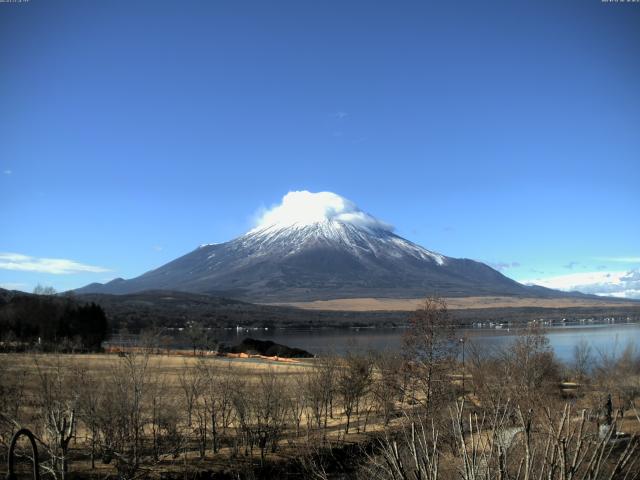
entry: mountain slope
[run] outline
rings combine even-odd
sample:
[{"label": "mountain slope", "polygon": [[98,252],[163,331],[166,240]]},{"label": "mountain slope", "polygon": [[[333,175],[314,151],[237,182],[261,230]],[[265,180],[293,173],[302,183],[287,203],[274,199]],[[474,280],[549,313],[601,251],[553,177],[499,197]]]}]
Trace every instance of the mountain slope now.
[{"label": "mountain slope", "polygon": [[78,293],[106,293],[119,294],[162,289],[222,295],[256,301],[296,301],[359,297],[411,298],[432,294],[447,296],[492,295],[531,295],[530,289],[508,278],[484,264],[473,260],[451,258],[428,250],[378,226],[360,225],[336,219],[326,219],[309,223],[275,224],[257,228],[234,240],[221,244],[205,245],[161,267],[130,280],[117,279],[104,285],[92,284],[78,290]]}]

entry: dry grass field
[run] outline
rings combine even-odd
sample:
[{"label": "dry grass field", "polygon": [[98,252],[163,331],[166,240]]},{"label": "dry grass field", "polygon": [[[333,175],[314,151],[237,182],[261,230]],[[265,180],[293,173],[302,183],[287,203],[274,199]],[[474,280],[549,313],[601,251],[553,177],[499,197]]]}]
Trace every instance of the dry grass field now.
[{"label": "dry grass field", "polygon": [[[123,402],[123,409],[103,414],[110,417],[132,414],[131,395],[137,389],[141,392],[139,416],[143,447],[148,451],[155,442],[151,437],[156,429],[173,442],[154,460],[148,460],[143,470],[153,477],[172,475],[182,478],[184,472],[212,471],[223,472],[257,464],[298,462],[301,454],[315,451],[318,447],[338,442],[342,445],[357,445],[367,440],[368,436],[385,428],[371,395],[358,399],[358,409],[350,414],[350,429],[346,429],[347,418],[339,405],[337,394],[331,406],[323,391],[316,390],[315,406],[312,392],[305,394],[304,389],[313,389],[320,377],[312,375],[318,368],[315,359],[283,362],[272,360],[179,355],[57,354],[0,353],[0,363],[4,380],[16,378],[21,387],[18,424],[30,428],[42,439],[50,434],[43,426],[42,409],[75,411],[76,421],[68,457],[75,473],[84,478],[108,478],[118,474],[115,461],[106,464],[98,459],[93,467],[88,456],[92,435],[83,398],[93,398],[98,408],[110,409],[93,396],[109,395],[123,387],[124,398],[114,396],[114,402]],[[227,408],[228,420],[217,418],[218,445],[214,453],[212,445],[212,416],[215,408],[219,417]],[[260,445],[261,434],[269,437],[269,443]],[[164,412],[153,413],[156,403]],[[248,434],[257,436],[249,441],[243,437]],[[130,382],[140,372],[143,377]],[[338,374],[332,366],[329,375]],[[104,435],[99,442],[109,443]],[[130,361],[136,366],[129,370]],[[54,390],[56,399],[50,398]],[[7,441],[6,433],[1,445]]]},{"label": "dry grass field", "polygon": [[[445,299],[447,305],[450,310],[502,308],[514,308],[529,307],[552,308],[591,307],[609,307],[638,306],[638,302],[620,301],[608,299],[601,300],[597,299],[564,298],[554,299],[513,297],[501,296],[482,296],[480,297],[453,297]],[[273,304],[290,306],[312,310],[347,311],[404,311],[408,312],[413,311],[423,302],[424,298],[399,299],[379,298],[352,298],[350,299],[340,299],[305,302],[296,302]]]},{"label": "dry grass field", "polygon": [[[270,360],[216,357],[184,355],[149,355],[146,373],[151,378],[161,377],[166,380],[165,384],[167,389],[175,389],[179,387],[179,376],[187,368],[196,368],[204,362],[213,367],[221,370],[232,369],[234,374],[244,378],[255,379],[264,371],[271,370],[279,375],[288,376],[298,375],[307,370],[313,364],[313,360],[303,360],[295,362],[281,362]],[[25,377],[31,380],[28,386],[29,393],[35,395],[37,391],[36,384],[36,362],[41,370],[48,371],[59,366],[70,370],[81,369],[89,375],[101,376],[110,371],[119,360],[119,356],[115,354],[53,354],[1,353],[0,358],[3,374],[9,376],[19,372],[31,372]]]},{"label": "dry grass field", "polygon": [[[501,451],[505,434],[513,445],[509,454],[514,462],[509,478],[518,479],[518,461],[524,461],[526,425],[536,424],[530,439],[542,453],[545,445],[583,445],[585,455],[600,452],[613,456],[603,464],[607,473],[620,454],[638,454],[640,417],[635,407],[640,398],[640,354],[631,348],[618,358],[603,358],[587,372],[588,355],[582,355],[583,364],[561,365],[553,357],[544,334],[534,328],[522,332],[515,343],[499,352],[468,352],[465,368],[448,352],[448,335],[415,327],[413,342],[406,345],[413,361],[386,355],[361,354],[287,362],[250,358],[148,354],[74,354],[22,353],[0,354],[0,455],[17,427],[27,426],[38,436],[43,454],[41,464],[48,478],[136,479],[141,478],[301,478],[352,478],[390,480],[406,478],[455,479],[465,462],[463,449],[475,450],[473,457],[485,468],[504,468],[482,457]],[[393,471],[410,451],[422,458],[411,478]],[[627,450],[608,448],[613,429],[602,437],[600,426],[612,421]],[[438,447],[439,473],[421,471]],[[544,468],[555,469],[556,456],[536,461]],[[575,475],[574,480],[609,477]],[[437,325],[438,318],[427,319],[425,325]],[[628,471],[640,466],[628,460]],[[67,464],[70,476],[62,475]],[[438,356],[425,355],[425,348]]]}]

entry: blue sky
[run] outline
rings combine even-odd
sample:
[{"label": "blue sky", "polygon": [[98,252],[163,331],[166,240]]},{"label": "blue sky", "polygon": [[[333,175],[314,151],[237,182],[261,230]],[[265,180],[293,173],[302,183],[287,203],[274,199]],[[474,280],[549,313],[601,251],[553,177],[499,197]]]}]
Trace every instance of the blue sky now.
[{"label": "blue sky", "polygon": [[483,260],[518,280],[546,280],[567,275],[634,275],[640,265],[640,3],[604,3],[599,0],[410,2],[206,1],[165,2],[32,0],[27,3],[0,3],[0,284],[30,291],[38,282],[63,290],[117,277],[133,277],[194,249],[198,244],[227,241],[251,228],[258,212],[294,190],[333,191],[354,201],[360,208],[395,226],[398,234],[445,255]]}]

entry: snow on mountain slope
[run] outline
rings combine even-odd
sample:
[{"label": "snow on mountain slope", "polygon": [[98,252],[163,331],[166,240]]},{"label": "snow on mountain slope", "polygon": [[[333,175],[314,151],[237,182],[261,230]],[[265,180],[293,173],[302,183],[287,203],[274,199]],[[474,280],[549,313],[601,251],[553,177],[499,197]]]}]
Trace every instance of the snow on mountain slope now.
[{"label": "snow on mountain slope", "polygon": [[404,239],[384,229],[374,229],[362,227],[336,220],[325,220],[314,223],[308,224],[294,224],[286,227],[279,224],[272,225],[250,231],[239,239],[248,249],[270,254],[277,250],[291,256],[313,244],[322,244],[329,246],[338,247],[351,252],[354,256],[361,256],[372,255],[376,257],[384,256],[398,258],[409,256],[425,260],[431,260],[441,265],[445,263],[446,257],[428,250]]},{"label": "snow on mountain slope", "polygon": [[291,192],[285,196],[280,204],[263,213],[256,227],[236,239],[220,244],[207,244],[163,266],[130,280],[120,280],[103,285],[93,284],[78,290],[82,293],[131,293],[146,290],[179,290],[197,293],[210,293],[256,301],[299,301],[341,298],[368,297],[409,298],[433,294],[452,296],[483,295],[527,295],[527,288],[483,264],[472,260],[451,258],[426,249],[394,234],[391,226],[362,211],[352,202],[331,192]]}]

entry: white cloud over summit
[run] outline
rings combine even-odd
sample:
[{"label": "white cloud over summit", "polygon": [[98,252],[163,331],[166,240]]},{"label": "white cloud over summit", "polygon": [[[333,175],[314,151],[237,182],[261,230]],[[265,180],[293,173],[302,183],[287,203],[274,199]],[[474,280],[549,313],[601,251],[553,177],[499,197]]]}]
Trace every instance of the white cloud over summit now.
[{"label": "white cloud over summit", "polygon": [[293,191],[286,194],[280,203],[267,210],[260,213],[255,230],[273,226],[309,225],[325,221],[337,221],[371,229],[380,229],[392,231],[393,227],[360,210],[355,203],[337,194],[330,192]]},{"label": "white cloud over summit", "polygon": [[634,269],[629,271],[614,271],[610,272],[604,271],[576,273],[547,278],[541,278],[522,281],[522,283],[540,285],[545,287],[567,291],[577,291],[588,294],[626,298],[640,299],[640,269]]}]

